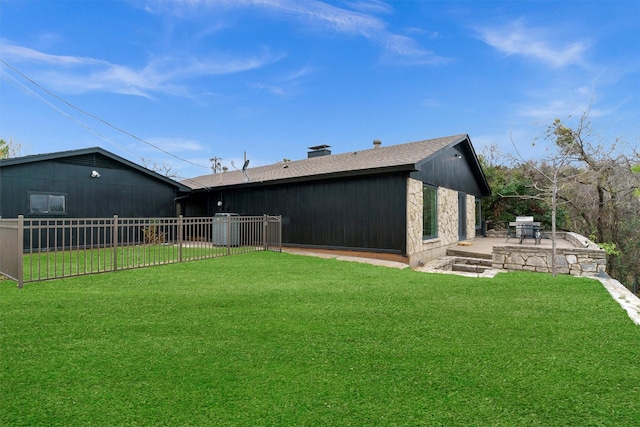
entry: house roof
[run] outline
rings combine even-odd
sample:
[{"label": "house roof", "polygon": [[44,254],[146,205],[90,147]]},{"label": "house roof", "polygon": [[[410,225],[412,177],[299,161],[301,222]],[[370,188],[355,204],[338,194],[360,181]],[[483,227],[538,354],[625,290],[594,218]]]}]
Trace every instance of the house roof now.
[{"label": "house roof", "polygon": [[189,187],[187,187],[183,184],[123,158],[99,147],[80,149],[56,152],[18,157],[6,159],[0,159],[0,167],[19,165],[51,160],[68,160],[77,157],[93,154],[99,154],[109,159],[114,162],[123,164],[142,173],[150,176],[155,179],[162,181],[177,188],[181,191],[189,191]]},{"label": "house roof", "polygon": [[[477,158],[470,143],[468,135],[461,134],[452,136],[395,145],[385,146],[345,153],[315,157],[296,161],[289,161],[247,169],[245,173],[238,170],[200,176],[180,181],[195,190],[265,183],[273,183],[280,181],[319,179],[331,176],[360,175],[397,171],[416,171],[416,164],[428,158],[444,148],[467,142],[474,157],[475,167],[480,168]],[[484,177],[480,171],[483,181],[483,185],[489,188]]]}]

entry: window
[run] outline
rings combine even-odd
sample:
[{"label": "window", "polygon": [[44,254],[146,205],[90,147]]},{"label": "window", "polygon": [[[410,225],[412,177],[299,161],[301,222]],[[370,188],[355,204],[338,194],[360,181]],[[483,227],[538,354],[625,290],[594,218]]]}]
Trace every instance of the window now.
[{"label": "window", "polygon": [[437,188],[426,185],[423,185],[423,239],[436,238],[437,236]]},{"label": "window", "polygon": [[29,209],[30,213],[43,214],[62,214],[66,213],[66,196],[63,194],[53,194],[31,193],[29,196]]}]

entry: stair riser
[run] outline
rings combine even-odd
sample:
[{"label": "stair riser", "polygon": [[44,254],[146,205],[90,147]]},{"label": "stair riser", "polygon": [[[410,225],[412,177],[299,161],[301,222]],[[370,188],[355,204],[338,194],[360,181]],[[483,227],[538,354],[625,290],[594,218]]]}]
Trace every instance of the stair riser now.
[{"label": "stair riser", "polygon": [[465,251],[461,251],[453,249],[447,249],[446,254],[448,256],[453,256],[470,258],[485,259],[491,260],[492,258],[492,254],[480,253],[476,253]]},{"label": "stair riser", "polygon": [[466,264],[454,264],[451,270],[454,271],[462,272],[477,273],[482,273],[491,268],[488,268],[479,266],[475,266]]}]

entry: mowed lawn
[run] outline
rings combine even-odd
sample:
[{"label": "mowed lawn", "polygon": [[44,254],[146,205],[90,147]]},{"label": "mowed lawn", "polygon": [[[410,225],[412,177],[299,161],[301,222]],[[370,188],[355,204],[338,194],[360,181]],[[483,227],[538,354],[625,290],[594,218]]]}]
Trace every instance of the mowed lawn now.
[{"label": "mowed lawn", "polygon": [[290,426],[555,425],[637,425],[640,415],[640,330],[596,280],[513,272],[488,279],[431,274],[281,253],[260,252],[229,257],[30,284],[19,290],[12,281],[0,281],[0,426]]}]

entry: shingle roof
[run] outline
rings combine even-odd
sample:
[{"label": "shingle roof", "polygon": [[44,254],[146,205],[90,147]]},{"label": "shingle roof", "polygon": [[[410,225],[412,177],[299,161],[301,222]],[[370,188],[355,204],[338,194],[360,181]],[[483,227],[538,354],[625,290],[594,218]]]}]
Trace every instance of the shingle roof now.
[{"label": "shingle roof", "polygon": [[440,150],[450,145],[455,145],[469,138],[466,134],[452,136],[389,146],[384,146],[352,152],[316,157],[295,161],[282,162],[270,165],[246,169],[249,182],[242,171],[231,171],[200,176],[180,182],[194,189],[211,188],[285,180],[302,179],[343,173],[364,174],[368,171],[372,173],[384,169],[399,169],[413,170],[416,164]]}]

